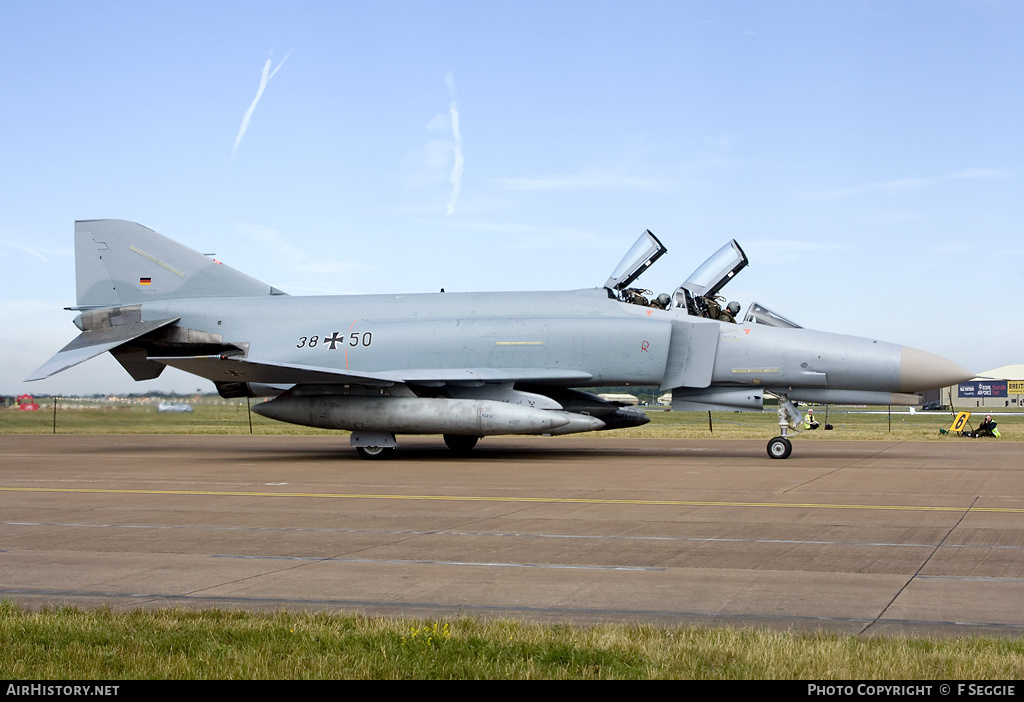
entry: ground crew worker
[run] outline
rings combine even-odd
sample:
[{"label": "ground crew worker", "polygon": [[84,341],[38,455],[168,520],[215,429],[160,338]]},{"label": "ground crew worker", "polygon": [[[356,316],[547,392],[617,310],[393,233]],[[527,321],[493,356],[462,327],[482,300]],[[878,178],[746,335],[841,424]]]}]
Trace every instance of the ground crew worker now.
[{"label": "ground crew worker", "polygon": [[820,424],[814,418],[812,409],[807,409],[807,415],[805,419],[805,428],[812,430],[819,428]]},{"label": "ground crew worker", "polygon": [[990,415],[986,415],[985,419],[974,434],[975,437],[987,436],[998,437],[999,434],[996,428],[997,423],[992,421],[992,416]]}]

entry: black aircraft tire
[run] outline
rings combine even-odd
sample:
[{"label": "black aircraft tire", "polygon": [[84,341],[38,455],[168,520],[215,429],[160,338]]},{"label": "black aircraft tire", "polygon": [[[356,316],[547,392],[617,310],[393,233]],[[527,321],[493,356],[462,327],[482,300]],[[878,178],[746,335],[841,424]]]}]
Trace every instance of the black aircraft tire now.
[{"label": "black aircraft tire", "polygon": [[456,453],[467,453],[473,449],[479,440],[480,437],[464,435],[443,434],[443,438],[446,445],[450,450]]},{"label": "black aircraft tire", "polygon": [[387,447],[366,447],[360,446],[355,448],[360,458],[368,460],[381,460],[390,458],[396,449]]},{"label": "black aircraft tire", "polygon": [[779,436],[770,440],[767,445],[767,454],[773,459],[784,459],[789,457],[792,452],[792,443],[785,437]]}]

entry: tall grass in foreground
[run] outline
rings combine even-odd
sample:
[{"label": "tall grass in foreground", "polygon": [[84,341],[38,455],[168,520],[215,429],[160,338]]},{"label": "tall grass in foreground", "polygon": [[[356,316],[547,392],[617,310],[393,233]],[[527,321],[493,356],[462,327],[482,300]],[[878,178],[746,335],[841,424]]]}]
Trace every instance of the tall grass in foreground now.
[{"label": "tall grass in foreground", "polygon": [[432,621],[371,618],[350,615],[171,610],[119,612],[70,608],[31,612],[6,602],[0,605],[0,679],[262,679],[331,678],[406,679],[411,678],[572,679],[1020,679],[1024,673],[1024,644],[1019,640],[987,638],[952,639],[864,638],[827,633],[795,633],[747,629],[658,628],[644,625],[554,626],[506,621],[486,622],[468,618]]}]

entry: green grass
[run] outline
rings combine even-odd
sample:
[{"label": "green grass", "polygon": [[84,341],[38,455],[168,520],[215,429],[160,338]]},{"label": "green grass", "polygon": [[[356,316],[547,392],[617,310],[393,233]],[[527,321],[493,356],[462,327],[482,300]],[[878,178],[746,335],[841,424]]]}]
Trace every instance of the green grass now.
[{"label": "green grass", "polygon": [[977,637],[962,639],[861,638],[824,632],[800,633],[747,629],[661,628],[643,625],[606,625],[587,627],[469,619],[421,620],[370,618],[354,615],[171,610],[121,612],[67,608],[32,612],[6,602],[0,605],[0,679],[420,679],[1020,679],[1024,672],[1024,641]]},{"label": "green grass", "polygon": [[[226,401],[207,399],[196,404],[194,413],[158,413],[155,405],[72,400],[60,400],[56,418],[56,434],[249,434],[250,417],[244,400]],[[651,423],[640,428],[573,435],[564,438],[593,437],[766,439],[779,433],[775,411],[755,412],[713,412],[710,431],[707,412],[667,412],[650,408]],[[941,436],[938,429],[950,427],[953,418],[951,413],[909,413],[901,407],[890,416],[884,413],[884,408],[871,408],[882,413],[870,413],[863,408],[841,408],[829,408],[828,421],[836,428],[830,432],[822,429],[801,433],[800,440],[835,440],[968,441],[958,436]],[[22,412],[15,409],[0,410],[0,434],[52,433],[55,429],[51,400],[45,398],[40,412]],[[340,435],[337,431],[323,430],[277,422],[252,413],[252,433],[264,435]],[[1024,416],[999,415],[998,411],[974,407],[970,423],[976,427],[986,412],[992,412],[999,424],[1002,439],[978,439],[982,441],[1024,441]],[[815,416],[825,424],[825,407],[816,407]]]},{"label": "green grass", "polygon": [[[194,411],[190,413],[158,412],[156,404],[135,404],[126,402],[87,401],[60,399],[56,416],[56,434],[248,434],[250,430],[250,417],[245,401],[205,401],[194,404]],[[0,410],[0,434],[37,434],[54,432],[54,417],[52,401],[46,398],[39,401],[42,409],[32,412],[25,412],[14,409]],[[296,434],[314,434],[329,435],[335,432],[282,423],[251,413],[252,433],[265,435]]]}]

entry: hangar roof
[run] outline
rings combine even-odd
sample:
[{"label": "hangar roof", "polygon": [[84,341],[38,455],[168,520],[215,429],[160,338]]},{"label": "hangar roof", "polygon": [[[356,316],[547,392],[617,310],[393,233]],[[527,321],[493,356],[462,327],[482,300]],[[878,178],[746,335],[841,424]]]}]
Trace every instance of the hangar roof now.
[{"label": "hangar roof", "polygon": [[1015,364],[1013,365],[1007,365],[984,372],[974,379],[1024,380],[1024,364]]}]

